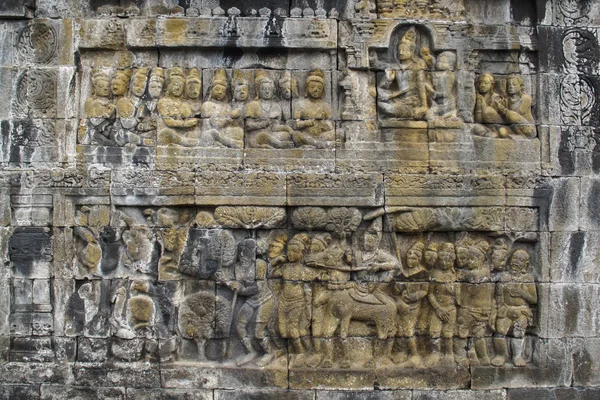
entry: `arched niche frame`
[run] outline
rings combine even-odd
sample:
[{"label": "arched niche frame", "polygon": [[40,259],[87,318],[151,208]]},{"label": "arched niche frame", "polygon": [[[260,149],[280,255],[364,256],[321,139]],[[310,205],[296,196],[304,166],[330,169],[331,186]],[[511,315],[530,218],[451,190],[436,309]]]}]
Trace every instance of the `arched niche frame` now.
[{"label": "arched niche frame", "polygon": [[401,40],[408,30],[414,27],[416,31],[416,37],[415,56],[421,57],[420,50],[427,47],[433,56],[436,50],[434,32],[428,25],[409,22],[397,23],[395,27],[387,29],[388,34],[383,36],[380,42],[369,46],[369,52],[370,68],[378,70],[393,68],[400,63],[399,56],[399,45]]}]

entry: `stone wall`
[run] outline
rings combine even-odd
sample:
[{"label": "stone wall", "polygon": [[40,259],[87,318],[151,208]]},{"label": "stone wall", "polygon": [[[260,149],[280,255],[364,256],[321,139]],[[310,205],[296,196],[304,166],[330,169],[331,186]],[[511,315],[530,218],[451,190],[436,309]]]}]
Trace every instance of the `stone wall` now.
[{"label": "stone wall", "polygon": [[599,270],[600,122],[600,3],[593,0],[356,0],[238,2],[230,0],[4,0],[0,6],[0,81],[4,96],[0,109],[0,246],[3,259],[0,272],[0,395],[8,399],[589,399],[600,397],[600,274]]}]

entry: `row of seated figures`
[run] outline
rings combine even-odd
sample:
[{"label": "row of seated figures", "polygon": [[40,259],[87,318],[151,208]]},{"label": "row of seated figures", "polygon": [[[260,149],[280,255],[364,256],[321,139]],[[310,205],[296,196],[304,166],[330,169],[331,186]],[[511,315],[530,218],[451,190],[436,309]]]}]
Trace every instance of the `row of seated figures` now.
[{"label": "row of seated figures", "polygon": [[[233,70],[230,76],[223,68],[214,71],[174,67],[167,69],[156,67],[116,71],[111,78],[104,70],[94,69],[92,75],[92,94],[85,101],[86,120],[81,125],[78,143],[105,146],[157,145],[184,147],[260,148],[265,149],[314,148],[325,149],[334,147],[336,140],[331,75],[319,69],[299,73],[287,71],[253,70]],[[502,78],[483,72],[477,79],[473,96],[458,96],[456,75],[457,57],[455,52],[443,51],[434,55],[427,46],[418,49],[416,30],[412,27],[406,31],[399,42],[395,66],[381,72],[372,106],[377,108],[379,130],[384,138],[392,134],[393,141],[403,142],[403,134],[418,135],[418,129],[439,128],[472,133],[475,137],[498,138],[536,138],[537,132],[532,112],[532,97],[526,93],[524,78],[516,73]],[[458,104],[463,97],[472,97],[472,124],[466,129]],[[344,99],[343,120],[361,121],[362,117],[345,108],[357,99]],[[361,87],[347,88],[341,81],[346,97],[362,91]],[[354,105],[356,109],[369,108],[369,104]]]},{"label": "row of seated figures", "polygon": [[[250,84],[248,75],[236,69],[230,82],[224,69],[216,70],[211,80],[206,99],[201,101],[201,74],[199,69],[193,67],[186,74],[182,68],[176,67],[167,70],[157,67],[150,70],[146,68],[136,69],[131,80],[131,95],[126,97],[130,71],[117,71],[111,79],[106,73],[98,70],[94,71],[92,79],[93,93],[85,102],[85,110],[89,121],[80,134],[80,143],[110,146],[138,145],[155,133],[158,145],[173,145],[187,147],[222,147],[240,149],[246,147],[283,149],[296,147],[331,148],[335,140],[335,132],[331,104],[324,99],[326,84],[325,73],[319,69],[310,70],[306,78],[306,98],[298,99],[294,106],[293,119],[289,118],[292,97],[298,97],[298,83],[289,71],[284,71],[277,79],[266,71],[258,70],[253,75],[256,97],[250,100]],[[231,90],[232,101],[227,101]]]}]

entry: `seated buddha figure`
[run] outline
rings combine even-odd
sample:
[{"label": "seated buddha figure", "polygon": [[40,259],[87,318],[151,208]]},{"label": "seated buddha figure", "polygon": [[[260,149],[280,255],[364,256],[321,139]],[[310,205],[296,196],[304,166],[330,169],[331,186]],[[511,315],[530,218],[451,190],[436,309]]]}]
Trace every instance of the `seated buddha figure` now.
[{"label": "seated buddha figure", "polygon": [[315,69],[310,71],[306,80],[306,97],[299,100],[294,111],[294,117],[295,121],[294,125],[293,140],[297,147],[327,148],[332,146],[335,139],[334,123],[331,121],[332,115],[331,105],[323,99],[324,95],[325,82],[323,70]]},{"label": "seated buddha figure", "polygon": [[283,113],[281,105],[275,99],[275,83],[264,71],[258,70],[255,76],[255,86],[257,90],[257,99],[253,101],[248,105],[246,126],[247,132],[248,147],[257,148],[290,148],[294,146],[292,139],[292,128],[282,123]]}]

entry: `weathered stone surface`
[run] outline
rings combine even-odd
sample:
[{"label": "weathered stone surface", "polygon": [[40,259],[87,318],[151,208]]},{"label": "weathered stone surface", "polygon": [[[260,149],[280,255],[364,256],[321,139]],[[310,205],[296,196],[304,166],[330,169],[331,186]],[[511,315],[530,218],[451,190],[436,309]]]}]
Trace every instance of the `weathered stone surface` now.
[{"label": "weathered stone surface", "polygon": [[400,0],[312,1],[156,0],[47,0],[34,2],[6,0],[0,6],[0,181],[0,312],[0,398],[298,399],[412,399],[595,398],[600,374],[595,361],[600,318],[598,261],[600,144],[599,9],[597,0]]},{"label": "weathered stone surface", "polygon": [[127,398],[135,400],[180,400],[213,400],[213,392],[209,390],[192,390],[188,389],[184,390],[174,389],[131,389],[127,388]]},{"label": "weathered stone surface", "polygon": [[483,390],[474,391],[460,390],[452,390],[448,391],[413,391],[413,399],[420,400],[458,400],[481,399],[497,400],[506,398],[505,397],[504,391],[498,390],[491,390],[487,391]]},{"label": "weathered stone surface", "polygon": [[123,388],[88,388],[80,387],[82,388],[57,385],[41,385],[41,399],[58,400],[74,398],[89,399],[95,399],[99,398],[113,400],[122,400],[126,398],[125,389]]},{"label": "weathered stone surface", "polygon": [[316,391],[316,400],[321,400],[325,399],[338,400],[358,399],[367,400],[408,400],[412,398],[412,393],[409,391],[384,391],[379,390],[375,391]]},{"label": "weathered stone surface", "polygon": [[219,390],[215,390],[214,395],[215,400],[227,400],[256,399],[275,400],[273,399],[296,400],[309,400],[314,399],[314,391],[289,390],[285,391],[281,390],[231,390],[227,391]]},{"label": "weathered stone surface", "polygon": [[573,367],[574,385],[582,387],[596,387],[600,386],[600,379],[598,379],[598,370],[600,367],[597,361],[593,355],[597,354],[600,344],[599,338],[589,338],[591,339],[584,340],[578,339],[574,344],[575,350],[573,356]]}]

